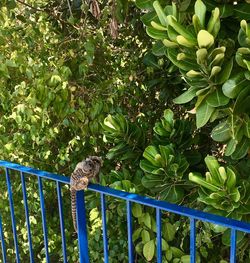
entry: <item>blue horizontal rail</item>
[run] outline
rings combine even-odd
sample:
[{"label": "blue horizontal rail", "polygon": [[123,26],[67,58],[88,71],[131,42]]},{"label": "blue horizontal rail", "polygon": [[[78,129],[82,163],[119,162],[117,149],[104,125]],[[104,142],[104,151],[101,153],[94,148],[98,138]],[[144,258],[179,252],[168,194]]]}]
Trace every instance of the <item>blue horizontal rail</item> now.
[{"label": "blue horizontal rail", "polygon": [[[250,224],[248,223],[208,213],[163,201],[156,200],[148,197],[117,190],[99,185],[94,184],[90,184],[87,189],[101,194],[101,199],[103,230],[104,258],[104,262],[108,262],[108,241],[106,215],[106,211],[105,196],[112,196],[126,201],[127,207],[127,219],[129,262],[134,262],[134,247],[132,239],[132,233],[133,225],[131,209],[133,203],[136,203],[155,208],[156,210],[157,236],[157,263],[162,261],[162,249],[161,238],[162,234],[161,223],[161,211],[166,211],[190,218],[190,253],[191,263],[196,262],[196,221],[198,220],[223,226],[231,229],[231,238],[230,263],[236,262],[236,243],[237,231],[242,231],[246,233],[250,233]],[[31,236],[28,219],[28,205],[24,177],[28,175],[34,175],[38,177],[38,180],[43,227],[46,262],[50,262],[47,232],[45,206],[42,184],[42,180],[48,179],[56,182],[58,202],[59,206],[59,215],[62,240],[62,246],[64,263],[67,263],[66,243],[64,231],[64,221],[62,205],[61,188],[61,184],[70,184],[70,178],[63,176],[47,172],[0,160],[0,167],[6,168],[6,175],[11,213],[13,234],[14,238],[16,257],[16,261],[19,262],[18,239],[17,241],[16,226],[12,194],[10,179],[9,170],[14,170],[20,172],[23,186],[23,193],[30,249],[32,250]],[[77,218],[79,253],[80,263],[89,263],[87,229],[87,223],[84,199],[84,191],[79,191],[76,196],[77,208],[76,214]],[[6,250],[3,235],[3,226],[0,214],[0,237],[3,259],[3,263],[6,263]],[[33,262],[33,252],[30,251],[30,262]]]}]

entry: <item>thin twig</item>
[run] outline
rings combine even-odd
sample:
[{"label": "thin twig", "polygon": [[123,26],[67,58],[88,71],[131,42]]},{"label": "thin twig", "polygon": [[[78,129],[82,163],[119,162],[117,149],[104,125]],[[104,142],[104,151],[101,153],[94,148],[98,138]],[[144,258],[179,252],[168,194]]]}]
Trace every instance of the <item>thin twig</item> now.
[{"label": "thin twig", "polygon": [[68,8],[69,8],[70,16],[74,17],[73,16],[73,15],[71,7],[69,0],[67,0]]},{"label": "thin twig", "polygon": [[32,9],[37,11],[42,12],[46,11],[46,9],[42,9],[38,8],[35,7],[20,0],[15,0],[21,4],[26,6]]}]

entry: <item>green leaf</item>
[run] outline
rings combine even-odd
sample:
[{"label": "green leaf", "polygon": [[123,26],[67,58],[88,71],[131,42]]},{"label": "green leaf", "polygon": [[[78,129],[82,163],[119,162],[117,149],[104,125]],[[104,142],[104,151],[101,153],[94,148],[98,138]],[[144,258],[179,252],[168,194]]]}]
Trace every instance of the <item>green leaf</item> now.
[{"label": "green leaf", "polygon": [[175,226],[168,222],[167,222],[163,225],[163,229],[164,233],[163,231],[164,234],[163,235],[166,241],[169,242],[174,240],[176,232],[176,230]]},{"label": "green leaf", "polygon": [[161,42],[163,41],[158,41],[153,45],[152,49],[152,53],[156,56],[161,56],[165,55],[166,49],[167,49],[165,45]]},{"label": "green leaf", "polygon": [[168,34],[166,32],[155,29],[156,28],[150,27],[148,26],[146,29],[147,34],[154,39],[159,40],[167,39],[168,38]]},{"label": "green leaf", "polygon": [[172,101],[177,104],[183,104],[189,102],[195,97],[196,97],[196,93],[199,89],[199,87],[198,87],[192,86],[194,87],[191,87],[186,91]]},{"label": "green leaf", "polygon": [[153,259],[155,251],[155,247],[154,240],[150,240],[150,241],[146,243],[143,247],[143,256],[149,261],[151,261]]},{"label": "green leaf", "polygon": [[151,22],[154,21],[158,23],[160,23],[160,22],[157,15],[155,11],[151,11],[153,12],[149,12],[145,14],[140,18],[143,23],[147,26],[150,26],[151,28]]},{"label": "green leaf", "polygon": [[207,96],[206,101],[211,107],[218,107],[227,105],[229,102],[229,98],[224,95],[221,89],[217,88],[214,92]]},{"label": "green leaf", "polygon": [[143,231],[142,229],[141,235],[143,243],[146,243],[150,241],[150,235],[148,231],[144,229]]},{"label": "green leaf", "polygon": [[134,203],[132,207],[132,213],[134,217],[138,218],[142,216],[142,208],[140,204]]},{"label": "green leaf", "polygon": [[222,70],[216,77],[216,83],[220,84],[224,84],[229,78],[230,77],[233,66],[234,59],[232,58],[231,57],[230,61],[226,61],[223,65]]},{"label": "green leaf", "polygon": [[146,159],[152,164],[157,167],[161,167],[161,165],[155,158],[156,155],[159,154],[159,153],[156,147],[151,145],[149,146],[145,149],[145,150],[143,154],[143,157]]},{"label": "green leaf", "polygon": [[243,139],[237,144],[236,148],[231,157],[236,160],[238,160],[244,157],[248,152],[250,148],[250,139],[246,138],[248,137],[243,137]]},{"label": "green leaf", "polygon": [[184,189],[182,187],[176,186],[173,184],[174,185],[167,186],[161,191],[160,196],[162,200],[165,200],[172,203],[178,203],[183,200],[184,194]]},{"label": "green leaf", "polygon": [[154,1],[153,4],[153,6],[157,14],[160,21],[163,26],[167,26],[168,24],[167,17],[159,2],[160,1]]},{"label": "green leaf", "polygon": [[151,0],[136,0],[135,3],[138,8],[143,9],[153,10],[153,1]]},{"label": "green leaf", "polygon": [[148,212],[144,214],[143,219],[144,224],[150,229],[151,229],[151,218],[149,213]]},{"label": "green leaf", "polygon": [[143,228],[139,228],[135,230],[132,236],[132,239],[134,243],[140,236],[142,229]]},{"label": "green leaf", "polygon": [[189,173],[189,180],[198,184],[203,187],[205,187],[205,188],[214,192],[222,190],[220,188],[212,184],[207,182],[207,181],[202,178],[201,178],[200,174],[196,173]]},{"label": "green leaf", "polygon": [[170,247],[171,250],[174,258],[179,258],[184,255],[184,252],[178,248],[176,247]]},{"label": "green leaf", "polygon": [[250,18],[250,7],[249,3],[245,3],[241,4],[240,3],[235,6],[234,7],[234,12],[235,16],[239,18],[241,21],[242,19],[249,20]]},{"label": "green leaf", "polygon": [[168,48],[167,53],[168,58],[170,59],[172,63],[178,67],[180,69],[185,70],[183,71],[195,70],[199,70],[199,66],[198,65],[195,61],[191,61],[188,59],[187,59],[180,61],[177,60],[177,56],[179,52],[177,49],[172,48]]},{"label": "green leaf", "polygon": [[224,95],[225,95],[230,98],[236,98],[242,89],[243,89],[249,85],[249,81],[245,79],[245,77],[244,73],[240,73],[238,74],[226,81],[222,87],[222,88]]},{"label": "green leaf", "polygon": [[195,9],[195,13],[198,17],[202,26],[203,29],[205,26],[206,9],[206,7],[202,1],[201,0],[197,0],[194,7]]},{"label": "green leaf", "polygon": [[149,178],[149,175],[144,176],[141,181],[142,185],[147,188],[149,189],[153,189],[152,188],[161,186],[163,182],[162,178],[159,177],[159,175],[156,175],[152,174],[152,176],[151,174]]},{"label": "green leaf", "polygon": [[211,135],[212,139],[219,142],[223,142],[229,140],[231,137],[231,131],[230,126],[227,121],[224,121],[220,123],[212,130]]},{"label": "green leaf", "polygon": [[196,124],[197,128],[200,128],[204,126],[209,120],[211,116],[214,111],[214,108],[207,104],[206,101],[203,101],[198,107],[196,110]]},{"label": "green leaf", "polygon": [[[227,246],[230,246],[231,234],[231,229],[228,229],[223,233],[222,238],[222,243]],[[237,232],[237,243],[238,245],[240,241],[244,238],[245,234],[245,233],[238,231]]]},{"label": "green leaf", "polygon": [[236,139],[232,138],[231,138],[229,142],[228,141],[227,146],[225,152],[225,156],[229,156],[232,155],[235,150],[238,143],[238,141]]},{"label": "green leaf", "polygon": [[[248,86],[241,90],[238,96],[234,105],[234,106],[233,110],[234,114],[238,114],[246,112],[246,113],[250,112],[250,86]],[[249,83],[250,85],[250,82]]]},{"label": "green leaf", "polygon": [[146,54],[143,59],[143,63],[148,66],[152,67],[156,69],[160,69],[160,66],[158,65],[158,61],[156,57],[151,53],[150,52]]}]

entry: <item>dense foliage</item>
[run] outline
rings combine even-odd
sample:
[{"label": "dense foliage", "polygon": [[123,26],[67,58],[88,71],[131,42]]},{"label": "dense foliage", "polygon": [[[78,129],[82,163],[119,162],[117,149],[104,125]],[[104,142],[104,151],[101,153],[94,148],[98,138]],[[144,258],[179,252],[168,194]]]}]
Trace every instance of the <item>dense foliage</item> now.
[{"label": "dense foliage", "polygon": [[[250,221],[249,177],[250,121],[250,23],[250,1],[220,1],[204,0],[166,1],[138,0],[134,3],[122,0],[97,2],[32,0],[5,0],[0,3],[0,132],[0,158],[63,174],[69,176],[77,162],[92,154],[103,156],[104,164],[101,174],[101,184],[117,189],[133,192],[244,221]],[[162,213],[162,235],[163,262],[189,262],[189,223],[187,219],[168,213]],[[156,226],[154,209],[133,204],[133,238],[136,254],[136,262],[156,262]],[[197,227],[197,244],[198,262],[228,262],[230,233],[225,227],[198,222]],[[107,198],[108,231],[110,254],[110,262],[127,262],[126,209],[124,202]],[[52,262],[62,262],[60,231],[57,208],[57,196],[54,184],[45,182],[44,186],[47,214],[50,253]],[[86,192],[87,203],[91,262],[99,262],[103,254],[100,204],[98,195]],[[39,199],[36,179],[26,177],[35,256],[36,262],[45,262]],[[20,249],[22,262],[28,261],[28,244],[19,173],[11,173]],[[68,258],[69,262],[77,262],[77,241],[73,231],[70,210],[69,188],[64,186],[63,195]],[[3,170],[0,175],[1,202],[0,209],[4,224],[4,234],[8,249],[8,258],[13,257],[14,253],[6,185]],[[238,262],[250,262],[249,245],[249,235],[238,233]]]}]

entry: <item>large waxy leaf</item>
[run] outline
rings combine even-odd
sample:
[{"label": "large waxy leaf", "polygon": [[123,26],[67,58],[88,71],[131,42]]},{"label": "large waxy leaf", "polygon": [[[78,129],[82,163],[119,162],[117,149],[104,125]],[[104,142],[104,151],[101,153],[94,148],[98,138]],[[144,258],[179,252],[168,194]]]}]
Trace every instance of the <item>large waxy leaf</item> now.
[{"label": "large waxy leaf", "polygon": [[222,190],[221,189],[213,184],[209,183],[204,179],[199,175],[201,174],[195,173],[189,173],[189,180],[198,184],[203,187],[205,187],[205,188],[215,192],[218,191]]},{"label": "large waxy leaf", "polygon": [[138,8],[143,9],[153,10],[153,1],[151,0],[136,0],[135,3]]},{"label": "large waxy leaf", "polygon": [[231,131],[230,126],[227,121],[224,121],[220,123],[212,130],[211,136],[215,141],[222,142],[229,140],[231,137]]},{"label": "large waxy leaf", "polygon": [[243,137],[243,139],[238,143],[236,148],[232,155],[232,158],[236,160],[243,158],[247,153],[249,151],[250,147],[250,139],[246,138],[248,137]]},{"label": "large waxy leaf", "polygon": [[165,200],[172,203],[178,203],[183,199],[184,195],[184,189],[182,187],[173,185],[169,185],[171,186],[167,186],[162,192],[161,190],[160,196],[162,200]]},{"label": "large waxy leaf", "polygon": [[150,178],[149,176],[145,176],[143,177],[141,182],[144,187],[150,189],[154,188],[155,187],[161,186],[163,183],[162,177],[161,179],[158,175],[150,175]]},{"label": "large waxy leaf", "polygon": [[205,27],[205,23],[206,11],[206,6],[204,4],[201,0],[197,0],[194,7],[195,7],[195,13],[198,17],[202,27],[203,28]]},{"label": "large waxy leaf", "polygon": [[151,261],[153,259],[155,251],[155,245],[154,240],[150,240],[150,241],[146,243],[143,247],[143,254],[145,258],[149,261]]},{"label": "large waxy leaf", "polygon": [[176,233],[176,227],[170,223],[169,222],[165,222],[167,223],[163,224],[163,233],[164,233],[163,235],[164,239],[168,242],[173,241]]},{"label": "large waxy leaf", "polygon": [[216,90],[207,97],[206,102],[212,107],[218,107],[223,106],[228,104],[229,100],[229,98],[224,95],[221,89],[217,88]]},{"label": "large waxy leaf", "polygon": [[242,19],[249,20],[250,18],[250,7],[249,3],[244,3],[240,4],[237,4],[234,8],[234,13],[241,21]]},{"label": "large waxy leaf", "polygon": [[160,23],[160,22],[157,15],[155,11],[153,11],[145,14],[141,17],[141,21],[147,26],[150,26],[151,28],[151,22],[154,21],[158,23]]},{"label": "large waxy leaf", "polygon": [[203,101],[198,107],[196,110],[196,124],[197,128],[200,128],[204,126],[209,120],[211,116],[214,111],[214,108],[209,105],[209,104],[205,102],[207,101]]},{"label": "large waxy leaf", "polygon": [[156,147],[151,145],[149,146],[148,146],[145,150],[143,154],[144,158],[145,158],[151,163],[155,166],[160,167],[161,167],[161,165],[155,158],[155,157],[158,153],[158,151]]},{"label": "large waxy leaf", "polygon": [[138,218],[142,216],[142,208],[140,204],[134,203],[132,209],[132,213],[134,217]]},{"label": "large waxy leaf", "polygon": [[[241,90],[241,92],[239,94],[235,103],[233,111],[234,111],[234,114],[238,114],[246,112],[246,113],[250,113],[250,86],[248,86]],[[249,83],[250,85],[250,82]]]},{"label": "large waxy leaf", "polygon": [[227,146],[225,152],[225,156],[229,156],[232,155],[235,150],[238,143],[238,142],[235,138],[231,138],[229,142],[228,141]]},{"label": "large waxy leaf", "polygon": [[147,34],[151,37],[157,40],[161,40],[166,39],[168,38],[168,34],[166,32],[158,30],[152,27],[149,27],[149,25],[146,29]]},{"label": "large waxy leaf", "polygon": [[177,59],[178,51],[177,49],[169,48],[167,52],[168,57],[174,65],[175,65],[179,68],[185,71],[194,70],[199,70],[199,67],[195,61],[193,61],[193,62],[187,59],[187,60],[178,61]]},{"label": "large waxy leaf", "polygon": [[244,73],[241,73],[227,80],[222,87],[222,88],[224,95],[225,95],[230,98],[236,98],[242,89],[249,85],[249,81],[245,79],[245,77]]},{"label": "large waxy leaf", "polygon": [[233,66],[233,62],[234,60],[232,57],[230,61],[226,61],[223,65],[222,70],[216,77],[216,83],[221,84],[225,83],[229,78],[230,77]]},{"label": "large waxy leaf", "polygon": [[153,45],[152,49],[152,53],[156,56],[161,56],[165,55],[166,49],[167,49],[165,45],[160,41],[158,41]]},{"label": "large waxy leaf", "polygon": [[182,104],[186,103],[190,101],[195,97],[196,97],[196,93],[199,89],[199,87],[194,86],[192,87],[191,87],[186,91],[182,94],[173,100],[174,102],[174,103],[178,104]]}]

